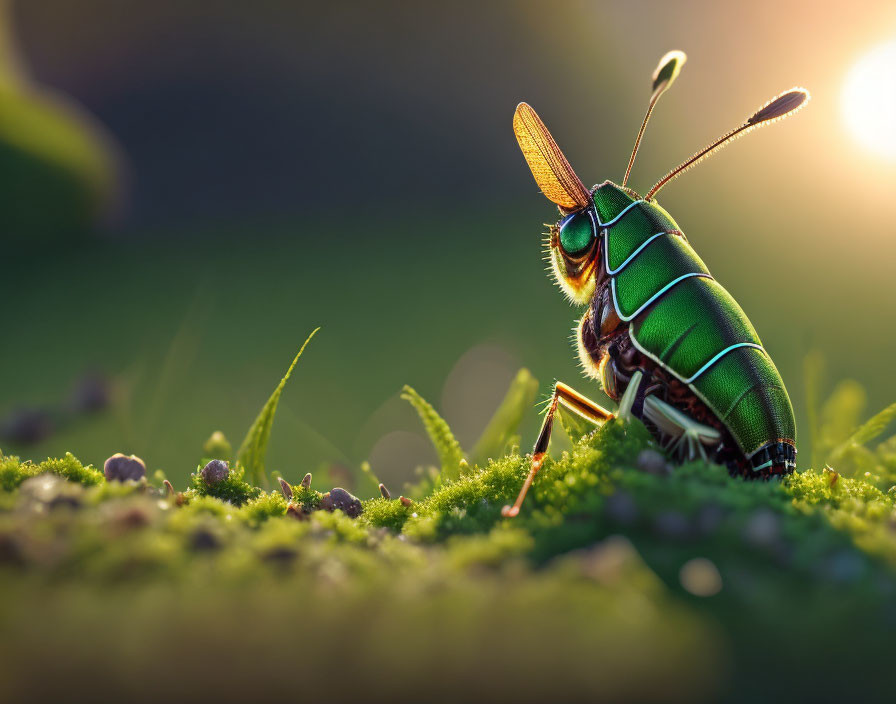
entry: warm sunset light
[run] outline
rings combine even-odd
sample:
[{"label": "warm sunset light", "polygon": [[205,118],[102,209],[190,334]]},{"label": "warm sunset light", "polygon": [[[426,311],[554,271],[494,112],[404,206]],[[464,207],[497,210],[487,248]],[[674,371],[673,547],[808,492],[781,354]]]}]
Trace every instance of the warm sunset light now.
[{"label": "warm sunset light", "polygon": [[842,111],[848,130],[859,143],[881,157],[896,159],[896,62],[896,40],[877,46],[861,57],[852,68],[847,76],[842,97]]},{"label": "warm sunset light", "polygon": [[0,703],[237,701],[421,702],[893,702],[896,616],[896,222],[887,209],[896,195],[896,0],[858,0],[841,5],[775,0],[460,2],[241,0],[0,0]]}]

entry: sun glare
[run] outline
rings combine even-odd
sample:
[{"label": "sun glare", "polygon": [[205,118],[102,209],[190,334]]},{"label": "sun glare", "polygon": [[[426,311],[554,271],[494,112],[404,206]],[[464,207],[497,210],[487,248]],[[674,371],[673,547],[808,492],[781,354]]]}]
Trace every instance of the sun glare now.
[{"label": "sun glare", "polygon": [[847,75],[842,96],[842,113],[848,130],[857,141],[875,154],[888,159],[896,159],[896,39],[875,47],[861,57]]}]

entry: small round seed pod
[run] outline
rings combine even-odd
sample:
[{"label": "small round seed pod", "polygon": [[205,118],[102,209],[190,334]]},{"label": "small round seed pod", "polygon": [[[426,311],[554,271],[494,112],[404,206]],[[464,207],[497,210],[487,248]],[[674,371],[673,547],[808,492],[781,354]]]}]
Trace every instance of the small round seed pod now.
[{"label": "small round seed pod", "polygon": [[400,495],[399,499],[402,505],[406,507],[410,507],[413,503],[414,502],[410,499],[406,497]]},{"label": "small round seed pod", "polygon": [[292,499],[293,495],[292,489],[290,485],[282,478],[278,478],[280,485],[284,498],[288,500]]},{"label": "small round seed pod", "polygon": [[209,462],[201,471],[201,475],[206,484],[210,486],[217,484],[226,479],[229,473],[229,467],[227,462],[215,459]]},{"label": "small round seed pod", "polygon": [[340,509],[348,516],[352,518],[359,516],[362,512],[362,505],[359,499],[344,489],[337,487],[328,493],[335,509]]},{"label": "small round seed pod", "polygon": [[133,455],[127,456],[121,453],[116,453],[105,461],[104,466],[104,474],[107,481],[117,481],[122,482],[130,480],[138,480],[144,477],[146,473],[146,468],[143,460]]},{"label": "small round seed pod", "polygon": [[383,498],[388,499],[386,500],[391,499],[391,494],[384,484],[380,482],[379,487],[379,489]]}]

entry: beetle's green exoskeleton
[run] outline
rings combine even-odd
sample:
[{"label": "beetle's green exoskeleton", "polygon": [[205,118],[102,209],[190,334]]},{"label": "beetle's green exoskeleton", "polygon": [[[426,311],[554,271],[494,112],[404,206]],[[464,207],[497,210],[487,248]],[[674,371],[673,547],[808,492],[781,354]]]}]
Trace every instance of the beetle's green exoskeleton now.
[{"label": "beetle's green exoskeleton", "polygon": [[782,379],[750,321],[732,296],[714,279],[673,218],[653,198],[664,185],[732,139],[794,112],[806,102],[809,92],[797,87],[776,97],[740,125],[667,174],[642,197],[626,186],[647,122],[660,96],[674,81],[686,59],[682,52],[672,51],[662,58],[653,76],[653,92],[621,185],[607,181],[591,189],[585,187],[536,113],[524,102],[517,107],[513,125],[517,139],[541,191],[560,209],[561,218],[548,232],[548,255],[556,281],[574,304],[586,307],[577,329],[578,353],[586,373],[600,381],[606,393],[620,405],[615,415],[558,381],[533,453],[531,469],[514,507],[505,507],[504,515],[515,516],[546,454],[558,405],[597,425],[615,416],[639,418],[678,460],[702,457],[726,464],[733,475],[767,478],[792,472],[796,464],[796,433],[793,410]]}]

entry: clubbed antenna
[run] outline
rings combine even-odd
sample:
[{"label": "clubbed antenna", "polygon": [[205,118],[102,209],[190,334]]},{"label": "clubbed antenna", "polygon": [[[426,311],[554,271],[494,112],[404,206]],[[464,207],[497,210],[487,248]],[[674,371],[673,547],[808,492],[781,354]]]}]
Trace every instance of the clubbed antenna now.
[{"label": "clubbed antenna", "polygon": [[745,121],[742,125],[731,131],[709,145],[682,164],[671,171],[652,187],[645,197],[648,201],[664,186],[670,181],[708,156],[717,149],[735,138],[743,135],[755,128],[774,122],[796,112],[800,108],[809,100],[809,92],[803,88],[794,88],[772,99]]},{"label": "clubbed antenna", "polygon": [[652,76],[652,93],[644,119],[638,132],[622,183],[625,187],[631,171],[645,130],[653,110],[660,97],[672,84],[678,75],[687,58],[683,51],[673,50],[664,55],[660,60]]}]

